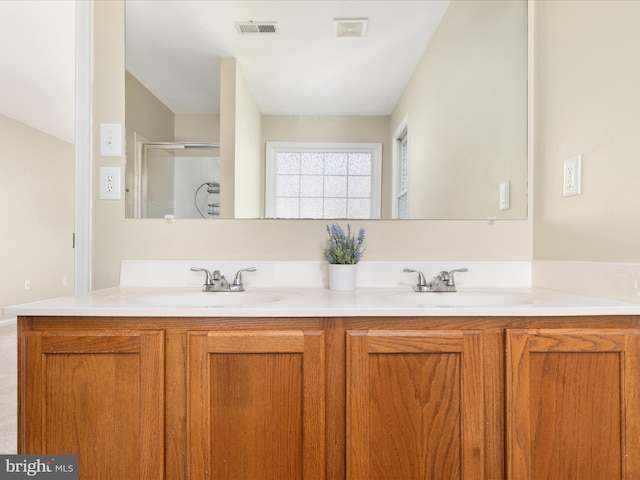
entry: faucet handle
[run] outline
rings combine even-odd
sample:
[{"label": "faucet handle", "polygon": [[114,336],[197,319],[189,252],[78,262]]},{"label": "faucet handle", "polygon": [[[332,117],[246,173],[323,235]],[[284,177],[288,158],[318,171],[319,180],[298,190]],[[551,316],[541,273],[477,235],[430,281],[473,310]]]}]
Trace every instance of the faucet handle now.
[{"label": "faucet handle", "polygon": [[238,270],[235,276],[232,286],[233,289],[237,291],[243,291],[244,289],[243,283],[242,280],[242,276],[243,272],[250,271],[252,272],[257,270],[256,269],[255,267],[248,267],[250,268],[246,268]]},{"label": "faucet handle", "polygon": [[448,287],[454,287],[455,289],[455,283],[454,274],[457,272],[468,272],[468,268],[464,267],[463,268],[457,269],[452,270],[448,272],[444,272],[442,273],[447,273],[447,279],[446,277]]},{"label": "faucet handle", "polygon": [[212,285],[213,283],[213,277],[212,273],[208,270],[203,268],[197,267],[191,267],[190,271],[200,271],[205,272],[206,276],[205,285]]},{"label": "faucet handle", "polygon": [[408,268],[404,268],[402,272],[409,273],[417,273],[418,277],[418,283],[414,286],[414,290],[419,292],[426,291],[428,287],[426,281],[424,274],[421,271],[413,269]]}]

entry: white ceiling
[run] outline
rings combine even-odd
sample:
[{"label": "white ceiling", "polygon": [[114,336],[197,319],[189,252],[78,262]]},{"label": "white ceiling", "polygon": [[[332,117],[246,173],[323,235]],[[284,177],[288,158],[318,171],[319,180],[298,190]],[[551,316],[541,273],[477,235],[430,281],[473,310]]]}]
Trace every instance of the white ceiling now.
[{"label": "white ceiling", "polygon": [[0,114],[14,119],[69,143],[75,143],[75,2],[71,0],[1,0],[0,8]]},{"label": "white ceiling", "polygon": [[[273,115],[387,115],[391,112],[448,5],[450,0],[355,0],[321,1],[314,0],[254,1],[189,1],[127,0],[127,69],[175,113],[214,113],[219,111],[219,59],[229,57],[236,58],[261,112]],[[369,18],[368,33],[365,38],[333,38],[333,18]],[[234,21],[277,21],[280,33],[271,35],[238,35]]]}]

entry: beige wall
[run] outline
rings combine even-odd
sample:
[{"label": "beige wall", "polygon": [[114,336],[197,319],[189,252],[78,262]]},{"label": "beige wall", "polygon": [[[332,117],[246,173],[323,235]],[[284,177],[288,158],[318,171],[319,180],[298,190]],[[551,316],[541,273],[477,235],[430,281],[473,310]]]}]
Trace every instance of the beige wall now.
[{"label": "beige wall", "polygon": [[[500,219],[522,218],[526,215],[527,143],[526,103],[527,93],[527,35],[520,34],[526,15],[527,5],[525,1],[484,0],[480,1],[452,1],[392,115],[392,132],[396,130],[404,118],[408,116],[409,165],[410,176],[408,195],[409,214],[410,218],[460,219],[496,217]],[[499,185],[511,181],[511,210],[499,210]]]},{"label": "beige wall", "polygon": [[[92,214],[92,289],[116,285],[119,279],[120,261],[124,259],[196,259],[321,260],[326,234],[325,229],[326,221],[244,220],[177,220],[172,223],[151,219],[136,220],[124,218],[124,201],[100,201],[94,188]],[[364,221],[357,224],[367,229],[366,260],[527,260],[531,258],[531,221],[507,221],[490,225],[485,221]],[[124,122],[124,6],[122,0],[94,2],[94,34],[93,59],[94,63],[93,144],[97,153],[100,123]],[[93,153],[93,178],[96,183],[98,168],[103,165],[124,165],[125,158],[103,158]],[[224,138],[221,131],[221,143],[224,148]]]},{"label": "beige wall", "polygon": [[[125,72],[125,109],[126,113],[125,122],[125,144],[126,158],[133,159],[135,146],[134,137],[134,132],[141,135],[149,141],[165,141],[169,142],[174,140],[174,126],[175,120],[173,112],[167,107],[130,73]],[[167,210],[166,199],[174,197],[162,194],[168,187],[173,193],[173,177],[172,160],[169,156],[164,158],[163,165],[153,170],[152,174],[155,178],[155,182],[148,182],[151,186],[155,185],[159,191],[156,195],[153,191],[148,192],[147,215],[154,217],[163,216],[163,212],[172,211],[172,205],[170,201],[171,209]],[[126,191],[134,192],[133,160],[126,163],[124,182]],[[126,217],[133,217],[133,195],[126,195]]]},{"label": "beige wall", "polygon": [[220,140],[220,114],[175,114],[175,141],[182,142],[201,142],[218,144]]},{"label": "beige wall", "polygon": [[242,71],[236,60],[231,57],[221,60],[221,107],[220,111],[221,137],[221,180],[220,184],[221,196],[220,214],[222,218],[255,218],[260,217],[263,194],[261,187],[263,175],[261,164],[261,115],[250,90],[247,85]]},{"label": "beige wall", "polygon": [[[256,218],[260,216],[263,196],[261,188],[263,175],[261,165],[261,127],[262,117],[240,67],[236,64],[236,88],[235,93],[236,111],[235,120],[236,124],[235,131],[235,174],[234,218]],[[222,183],[221,189],[225,187]]]},{"label": "beige wall", "polygon": [[222,94],[222,92],[235,92],[236,86],[236,63],[235,59],[221,59],[220,67],[221,71],[221,87],[220,118],[225,120],[220,122],[220,180],[221,186],[220,195],[220,214],[221,218],[233,218],[233,204],[235,196],[235,165],[233,161],[235,154],[235,125],[236,105],[234,99],[231,95]]},{"label": "beige wall", "polygon": [[[640,200],[640,161],[638,157],[638,141],[640,137],[640,34],[640,1],[591,1],[538,1],[535,5],[535,99],[535,125],[536,133],[534,254],[536,259],[624,262],[640,262]],[[577,154],[582,154],[582,195],[563,198],[563,161]]]},{"label": "beige wall", "polygon": [[[0,130],[3,140],[0,158],[0,203],[3,207],[3,223],[0,254],[0,307],[64,295],[72,294],[74,290],[74,251],[72,247],[72,239],[74,228],[74,146],[6,117],[0,115]],[[30,280],[30,290],[25,290],[25,280]],[[66,277],[66,286],[62,283]]]},{"label": "beige wall", "polygon": [[130,73],[126,72],[125,79],[126,96],[125,100],[126,110],[126,130],[127,156],[133,148],[133,132],[137,132],[151,141],[164,141],[169,142],[174,140],[174,132],[175,116],[173,112],[156,97]]}]

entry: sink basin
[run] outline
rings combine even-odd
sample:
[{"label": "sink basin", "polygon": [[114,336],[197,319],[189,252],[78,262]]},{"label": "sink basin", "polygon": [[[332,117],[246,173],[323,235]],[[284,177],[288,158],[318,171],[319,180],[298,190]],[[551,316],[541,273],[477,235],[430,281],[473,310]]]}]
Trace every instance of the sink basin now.
[{"label": "sink basin", "polygon": [[173,292],[147,294],[143,294],[126,298],[125,303],[151,307],[182,307],[187,308],[220,307],[239,307],[276,302],[284,297],[275,294],[258,292],[217,292],[213,293],[203,292]]},{"label": "sink basin", "polygon": [[497,292],[462,292],[406,292],[383,295],[378,298],[379,301],[389,305],[397,304],[402,306],[427,307],[453,307],[462,308],[485,307],[503,307],[525,305],[532,303],[531,297],[523,293]]}]

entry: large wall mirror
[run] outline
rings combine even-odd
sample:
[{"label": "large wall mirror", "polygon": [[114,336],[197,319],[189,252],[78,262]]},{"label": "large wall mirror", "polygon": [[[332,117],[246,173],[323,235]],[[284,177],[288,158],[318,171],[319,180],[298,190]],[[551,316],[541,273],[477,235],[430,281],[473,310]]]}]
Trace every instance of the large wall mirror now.
[{"label": "large wall mirror", "polygon": [[126,0],[126,217],[133,218],[172,216],[190,218],[279,218],[526,219],[527,213],[527,0],[446,0],[234,1]]}]

